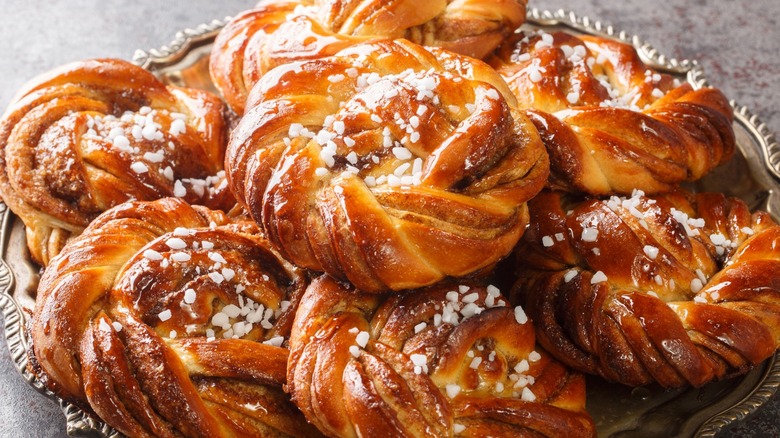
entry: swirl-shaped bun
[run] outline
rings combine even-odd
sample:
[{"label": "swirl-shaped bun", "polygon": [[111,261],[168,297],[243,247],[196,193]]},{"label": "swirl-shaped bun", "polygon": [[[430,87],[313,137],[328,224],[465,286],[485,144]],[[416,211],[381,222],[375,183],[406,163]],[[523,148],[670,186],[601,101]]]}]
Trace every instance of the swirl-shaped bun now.
[{"label": "swirl-shaped bun", "polygon": [[166,86],[144,69],[121,60],[99,59],[66,65],[32,81],[10,106],[0,121],[0,197],[26,224],[28,245],[34,259],[44,265],[58,253],[68,238],[79,233],[100,213],[127,200],[152,200],[167,196],[181,197],[189,202],[208,205],[213,208],[229,208],[235,203],[221,175],[227,131],[223,115],[224,105],[214,96],[202,91]]},{"label": "swirl-shaped bun", "polygon": [[776,273],[780,272],[780,229],[764,211],[751,214],[744,202],[720,194],[702,193],[693,195],[677,192],[648,199],[639,192],[630,198],[614,198],[604,201],[592,200],[573,204],[559,193],[545,192],[530,202],[532,224],[516,250],[519,279],[513,292],[514,299],[523,303],[536,325],[539,342],[552,354],[573,368],[632,386],[656,382],[665,387],[699,386],[716,379],[745,372],[773,354],[780,344],[780,290]]},{"label": "swirl-shaped bun", "polygon": [[290,332],[294,311],[307,283],[305,276],[270,250],[252,221],[232,222],[224,214],[170,198],[154,201],[123,204],[100,215],[80,236],[72,240],[45,270],[41,280],[31,328],[33,370],[56,395],[94,412],[113,427],[130,436],[316,436],[283,391],[288,351],[283,347]]},{"label": "swirl-shaped bun", "polygon": [[423,2],[408,0],[393,1],[365,0],[318,0],[284,1],[263,1],[254,9],[242,13],[229,22],[216,38],[210,61],[210,70],[213,81],[235,113],[242,114],[249,92],[262,75],[274,67],[291,62],[329,56],[349,46],[378,38],[404,38],[423,45],[439,47],[482,59],[525,20],[525,0],[431,0]]},{"label": "swirl-shaped bun", "polygon": [[252,105],[231,136],[225,166],[232,191],[256,221],[262,224],[271,242],[292,263],[348,280],[364,291],[400,290],[430,285],[446,276],[463,276],[493,264],[509,253],[528,223],[525,201],[537,193],[547,180],[548,166],[545,150],[531,123],[515,109],[501,78],[484,63],[439,50],[439,58],[419,46],[400,39],[347,48],[336,56],[282,66],[267,74],[253,91]]},{"label": "swirl-shaped bun", "polygon": [[592,36],[575,36],[562,32],[548,33],[540,32],[514,34],[489,61],[505,79],[541,135],[550,155],[551,167],[550,186],[555,189],[599,195],[629,194],[636,188],[649,194],[669,191],[684,181],[697,180],[733,155],[735,144],[732,109],[724,95],[715,88],[692,89],[690,84],[679,84],[670,75],[658,73],[642,62],[633,46],[610,39]]},{"label": "swirl-shaped bun", "polygon": [[583,376],[570,372],[543,352],[536,350],[533,327],[520,308],[509,308],[496,287],[479,285],[446,283],[406,294],[387,297],[351,290],[326,275],[313,281],[301,301],[290,340],[290,359],[288,367],[288,389],[294,401],[310,421],[327,435],[334,437],[376,436],[440,437],[453,436],[483,437],[550,436],[582,437],[595,436],[594,424],[584,409],[585,394]]}]

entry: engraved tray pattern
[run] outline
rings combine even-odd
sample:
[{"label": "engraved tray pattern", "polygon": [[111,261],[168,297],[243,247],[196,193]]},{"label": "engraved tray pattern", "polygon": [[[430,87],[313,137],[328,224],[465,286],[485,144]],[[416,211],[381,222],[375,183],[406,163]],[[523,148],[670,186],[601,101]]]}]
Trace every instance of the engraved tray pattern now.
[{"label": "engraved tray pattern", "polygon": [[[645,436],[678,436],[713,437],[748,417],[774,396],[780,387],[780,351],[745,376],[695,389],[664,391],[659,388],[642,388],[632,389],[588,378],[588,406],[596,421],[600,437]],[[12,359],[25,381],[36,390],[58,402],[66,418],[68,436],[122,437],[119,432],[73,405],[60,400],[27,370],[27,351],[30,341],[25,327],[29,310],[34,306],[37,269],[29,263],[22,223],[0,202],[0,307],[5,317],[5,334]],[[752,208],[762,208],[770,212],[776,219],[780,218],[780,146],[764,124],[746,108],[730,101],[735,113],[734,126],[741,154],[693,188],[716,190],[745,199]],[[208,76],[208,53],[216,35],[230,18],[226,18],[178,32],[170,45],[148,51],[136,51],[133,62],[153,72],[165,82],[216,91]],[[637,36],[617,31],[612,27],[568,11],[544,11],[533,9],[528,11],[528,28],[556,29],[612,37],[634,45],[645,62],[656,68],[677,76],[700,88],[709,85],[701,69],[695,61],[667,58]],[[734,175],[742,175],[738,181],[733,181]]]}]

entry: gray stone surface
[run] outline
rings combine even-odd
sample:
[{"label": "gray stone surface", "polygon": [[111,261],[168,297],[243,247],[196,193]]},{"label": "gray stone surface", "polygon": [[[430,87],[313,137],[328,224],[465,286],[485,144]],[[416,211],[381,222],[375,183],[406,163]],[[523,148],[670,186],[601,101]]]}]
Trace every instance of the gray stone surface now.
[{"label": "gray stone surface", "polygon": [[[780,130],[780,111],[776,102],[780,95],[780,28],[777,21],[780,16],[780,3],[776,0],[668,0],[660,2],[641,0],[532,0],[530,6],[545,9],[566,8],[613,25],[617,28],[640,36],[669,57],[698,59],[713,84],[761,117],[773,132]],[[67,2],[48,2],[40,0],[3,0],[0,18],[0,108],[4,109],[18,88],[36,74],[70,61],[94,57],[118,57],[130,59],[135,49],[159,47],[172,39],[176,30],[232,14],[251,6],[251,1],[227,0],[214,1],[204,0],[181,1],[137,0],[130,2],[114,0],[71,0]],[[0,437],[65,437],[64,419],[56,404],[26,386],[11,363],[4,336],[0,336]],[[727,436],[763,437],[780,435],[780,401],[777,396],[756,415],[730,432]]]}]

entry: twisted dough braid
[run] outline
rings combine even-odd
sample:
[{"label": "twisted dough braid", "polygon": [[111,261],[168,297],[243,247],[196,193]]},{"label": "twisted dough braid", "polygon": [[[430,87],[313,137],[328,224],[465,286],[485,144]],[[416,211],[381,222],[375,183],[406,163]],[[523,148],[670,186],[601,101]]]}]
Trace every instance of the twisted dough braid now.
[{"label": "twisted dough braid", "polygon": [[710,381],[745,372],[774,353],[780,341],[780,229],[764,211],[751,214],[743,201],[708,192],[694,195],[678,192],[652,198],[637,194],[628,199],[615,197],[606,201],[591,200],[573,204],[560,193],[543,193],[530,203],[532,225],[516,250],[519,279],[512,295],[524,304],[536,324],[538,340],[550,353],[573,368],[628,385],[641,385],[656,382],[665,387],[700,386]]},{"label": "twisted dough braid", "polygon": [[32,81],[10,106],[0,121],[0,197],[27,225],[27,239],[33,259],[44,265],[58,253],[69,237],[79,234],[100,212],[131,199],[148,200],[177,195],[192,203],[206,204],[214,208],[229,208],[235,203],[218,174],[222,168],[227,131],[223,117],[223,105],[216,97],[202,91],[165,86],[150,73],[130,63],[113,59],[99,59],[66,65]]},{"label": "twisted dough braid", "polygon": [[542,188],[548,173],[547,156],[534,128],[498,91],[508,92],[500,78],[484,63],[441,51],[438,59],[423,48],[403,40],[385,41],[346,49],[337,56],[281,66],[266,75],[253,92],[252,105],[231,136],[225,166],[232,190],[257,222],[262,224],[270,240],[292,263],[348,280],[364,291],[402,290],[431,284],[446,276],[463,276],[490,265],[509,253],[527,225],[526,201]]},{"label": "twisted dough braid", "polygon": [[242,115],[249,91],[262,75],[274,67],[291,62],[329,56],[349,46],[377,38],[405,38],[420,44],[440,47],[482,59],[525,20],[525,0],[432,0],[423,2],[407,0],[382,1],[378,0],[321,0],[279,1],[262,1],[256,8],[242,13],[229,22],[216,38],[210,61],[210,70],[213,81],[233,110]]},{"label": "twisted dough braid", "polygon": [[170,197],[156,201],[125,203],[99,216],[81,235],[70,242],[43,273],[31,328],[33,369],[57,395],[94,412],[113,427],[130,436],[316,436],[283,392],[288,349],[280,347],[290,332],[294,310],[307,282],[301,273],[268,249],[254,222],[232,222],[223,214]]},{"label": "twisted dough braid", "polygon": [[496,51],[490,62],[504,78],[539,131],[550,155],[551,165],[550,186],[555,189],[599,195],[614,194],[630,194],[635,187],[650,194],[671,190],[681,182],[698,179],[733,155],[735,144],[732,109],[724,95],[715,88],[692,89],[690,84],[680,84],[669,75],[658,73],[643,63],[632,45],[609,39],[591,36],[575,36],[560,32],[552,33],[517,33]]},{"label": "twisted dough braid", "polygon": [[387,297],[351,290],[326,275],[313,281],[301,301],[290,339],[290,359],[288,367],[288,390],[307,418],[329,437],[373,436],[430,437],[464,436],[469,437],[565,436],[570,437],[595,436],[594,424],[584,409],[585,393],[583,376],[570,372],[543,352],[535,352],[534,330],[522,310],[509,307],[496,288],[470,284],[443,283],[407,294]]}]

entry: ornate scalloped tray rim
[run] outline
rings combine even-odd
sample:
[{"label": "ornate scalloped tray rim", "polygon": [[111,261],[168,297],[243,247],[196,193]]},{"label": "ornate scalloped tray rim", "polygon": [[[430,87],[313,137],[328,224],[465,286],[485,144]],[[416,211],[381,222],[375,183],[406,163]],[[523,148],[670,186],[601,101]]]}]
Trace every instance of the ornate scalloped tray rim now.
[{"label": "ornate scalloped tray rim", "polygon": [[[73,405],[63,401],[50,391],[27,369],[29,340],[25,330],[26,318],[24,312],[11,296],[14,286],[14,277],[8,265],[0,257],[0,304],[5,320],[5,334],[12,359],[24,380],[37,391],[58,402],[66,418],[68,436],[98,435],[110,438],[120,438],[122,434]],[[634,45],[646,62],[666,71],[683,75],[697,88],[709,85],[696,61],[667,58],[649,44],[645,43],[636,35],[616,31],[613,27],[563,9],[553,12],[534,8],[528,11],[528,24],[540,26],[560,26],[580,32],[616,38]],[[756,412],[761,406],[773,397],[780,387],[780,351],[771,360],[760,379],[761,384],[735,405],[705,421],[696,433],[696,437],[713,437]],[[216,20],[177,32],[171,43],[158,49],[137,50],[133,57],[133,62],[153,72],[184,58],[191,49],[209,43],[231,18],[227,17],[222,20]],[[780,146],[773,135],[761,121],[746,108],[731,101],[737,122],[749,132],[759,144],[765,168],[775,179],[780,180]],[[9,237],[10,221],[13,215],[0,201],[0,254],[5,254]]]}]

